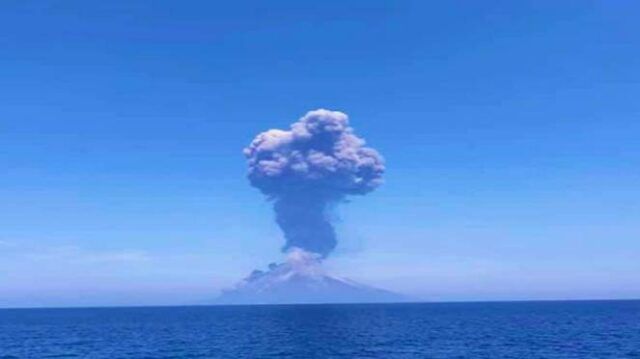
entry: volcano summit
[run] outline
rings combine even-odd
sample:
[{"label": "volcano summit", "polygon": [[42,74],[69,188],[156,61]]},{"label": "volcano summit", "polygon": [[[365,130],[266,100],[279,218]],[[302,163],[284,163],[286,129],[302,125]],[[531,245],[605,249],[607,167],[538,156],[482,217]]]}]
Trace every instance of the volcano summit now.
[{"label": "volcano summit", "polygon": [[220,304],[271,304],[312,303],[357,303],[394,302],[407,301],[404,297],[398,294],[356,283],[350,280],[329,275],[324,271],[320,258],[316,255],[297,249],[292,249],[287,255],[286,262],[279,264],[271,264],[268,271],[255,270],[234,288],[223,292],[216,302]]}]

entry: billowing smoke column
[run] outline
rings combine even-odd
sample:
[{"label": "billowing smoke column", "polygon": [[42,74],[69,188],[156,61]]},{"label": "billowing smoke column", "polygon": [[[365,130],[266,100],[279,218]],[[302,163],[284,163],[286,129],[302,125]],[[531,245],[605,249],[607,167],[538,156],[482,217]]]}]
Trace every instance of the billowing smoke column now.
[{"label": "billowing smoke column", "polygon": [[353,130],[349,125],[348,116],[341,112],[319,109],[309,112],[292,125],[289,131],[273,129],[259,134],[244,151],[249,167],[248,177],[252,185],[258,189],[273,201],[277,223],[283,231],[286,241],[283,250],[298,248],[326,257],[336,246],[336,234],[327,213],[333,205],[343,200],[349,195],[363,195],[373,190],[381,184],[384,167],[383,159],[374,149],[365,147],[365,141],[355,135]]}]

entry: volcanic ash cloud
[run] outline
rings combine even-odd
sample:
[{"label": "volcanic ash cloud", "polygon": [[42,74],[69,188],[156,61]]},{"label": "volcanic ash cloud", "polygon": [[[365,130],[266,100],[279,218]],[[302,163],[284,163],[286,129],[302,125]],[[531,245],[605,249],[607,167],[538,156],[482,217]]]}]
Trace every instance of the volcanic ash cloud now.
[{"label": "volcanic ash cloud", "polygon": [[291,125],[289,130],[272,129],[259,134],[244,151],[249,166],[248,177],[252,185],[257,188],[272,201],[276,217],[276,221],[284,233],[286,241],[282,251],[298,248],[325,257],[337,246],[336,233],[327,214],[333,206],[351,195],[363,195],[372,191],[381,184],[384,167],[383,159],[376,150],[365,146],[365,141],[356,135],[350,126],[348,116],[342,112],[319,109],[310,112]]}]

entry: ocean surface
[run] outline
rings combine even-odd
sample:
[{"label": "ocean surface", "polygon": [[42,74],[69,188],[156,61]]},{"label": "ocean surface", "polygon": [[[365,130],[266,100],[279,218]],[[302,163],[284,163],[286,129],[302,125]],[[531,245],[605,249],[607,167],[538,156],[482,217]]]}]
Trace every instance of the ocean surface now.
[{"label": "ocean surface", "polygon": [[640,301],[566,301],[562,302],[529,302],[317,305],[160,307],[61,309],[0,309],[0,358],[362,358],[640,358]]}]

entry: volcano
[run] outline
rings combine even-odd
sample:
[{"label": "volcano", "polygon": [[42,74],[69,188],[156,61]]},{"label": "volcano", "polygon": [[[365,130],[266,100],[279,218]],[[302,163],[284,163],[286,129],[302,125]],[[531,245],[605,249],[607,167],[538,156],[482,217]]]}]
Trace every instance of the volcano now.
[{"label": "volcano", "polygon": [[247,277],[232,289],[224,291],[216,301],[216,304],[299,304],[322,303],[361,303],[394,302],[406,301],[405,297],[392,292],[360,284],[350,280],[329,275],[324,270],[318,256],[301,250],[294,250],[289,252],[286,262],[279,264],[272,263],[267,271],[255,270]]}]

